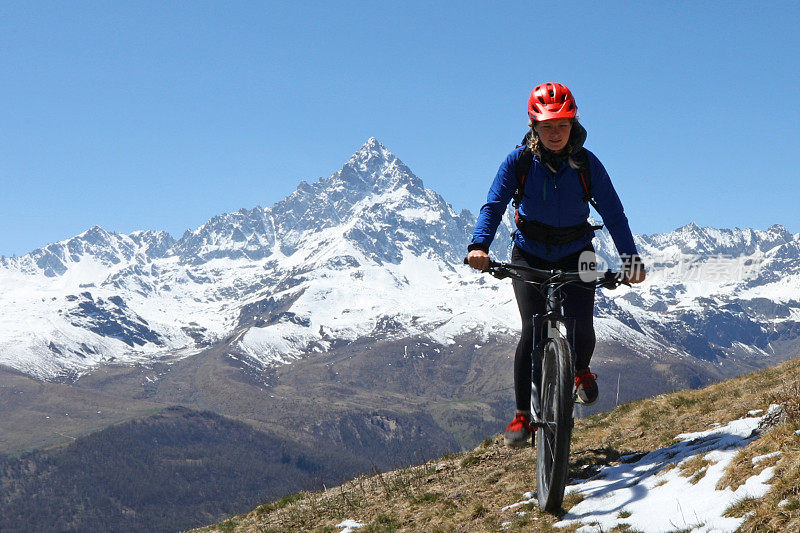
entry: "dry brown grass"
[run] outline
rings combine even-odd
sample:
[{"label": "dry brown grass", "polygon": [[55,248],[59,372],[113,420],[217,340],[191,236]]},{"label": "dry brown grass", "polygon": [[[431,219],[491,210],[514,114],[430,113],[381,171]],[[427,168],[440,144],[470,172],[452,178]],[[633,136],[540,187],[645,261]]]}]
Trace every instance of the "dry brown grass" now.
[{"label": "dry brown grass", "polygon": [[[744,512],[752,512],[740,530],[744,532],[769,532],[800,531],[800,435],[795,433],[800,430],[800,423],[795,419],[773,429],[740,451],[718,486],[725,485],[734,489],[742,484],[747,477],[759,474],[766,468],[774,467],[770,490],[764,497],[756,500],[745,500],[729,509],[731,516],[744,516]],[[781,455],[753,463],[752,458],[780,450]]]},{"label": "dry brown grass", "polygon": [[780,456],[770,458],[753,463],[753,458],[765,455],[781,449],[784,432],[789,429],[784,426],[767,433],[759,439],[752,442],[740,450],[728,466],[723,476],[717,484],[717,490],[722,490],[729,488],[734,491],[740,487],[750,476],[759,474],[767,467],[775,466],[780,459]]},{"label": "dry brown grass", "polygon": [[[251,512],[204,530],[248,532],[291,531],[339,532],[336,525],[346,518],[365,523],[358,533],[408,531],[445,532],[518,531],[552,531],[556,517],[540,513],[534,503],[501,512],[502,507],[521,501],[523,493],[536,489],[534,448],[506,449],[499,435],[470,452],[449,455],[422,465],[357,478],[339,487],[321,492],[305,492],[263,505]],[[721,486],[733,488],[743,480],[771,466],[775,468],[771,489],[765,497],[754,501],[744,500],[731,507],[730,514],[751,512],[741,531],[800,531],[800,436],[793,433],[800,429],[800,383],[786,379],[799,373],[800,358],[773,368],[698,390],[677,392],[623,405],[612,411],[576,421],[569,474],[573,477],[591,477],[600,466],[619,460],[621,456],[647,452],[673,443],[677,433],[706,430],[713,425],[744,417],[753,409],[765,409],[772,403],[787,403],[788,422],[771,430],[742,449],[730,466]],[[705,472],[708,462],[701,456],[678,466],[690,479]],[[778,457],[754,464],[751,459],[778,450],[783,453]],[[579,504],[580,496],[567,494],[564,508]],[[623,526],[618,531],[630,531]]]},{"label": "dry brown grass", "polygon": [[705,458],[706,454],[702,455],[698,454],[680,463],[679,468],[679,475],[689,478],[690,483],[695,484],[701,480],[705,475],[707,469],[711,462]]},{"label": "dry brown grass", "polygon": [[744,533],[800,531],[800,498],[798,487],[798,481],[800,474],[800,456],[796,454],[792,459],[780,461],[776,468],[770,491],[761,499],[744,503],[753,514],[749,516],[739,530]]},{"label": "dry brown grass", "polygon": [[[623,454],[650,450],[673,443],[676,433],[708,430],[713,423],[720,423],[744,417],[753,409],[765,409],[772,403],[778,403],[791,396],[791,391],[800,388],[800,384],[787,378],[798,375],[800,368],[800,359],[794,359],[775,367],[696,390],[689,390],[660,395],[653,398],[624,404],[609,412],[597,414],[576,422],[576,444],[580,447],[599,449],[604,448],[613,449]],[[800,413],[800,398],[796,410]]]},{"label": "dry brown grass", "polygon": [[[769,430],[765,434],[742,449],[728,467],[725,475],[718,484],[717,488],[737,488],[749,477],[760,473],[768,467],[774,467],[770,491],[761,499],[745,499],[732,506],[728,511],[730,516],[744,516],[749,513],[740,531],[749,533],[768,532],[800,531],[800,381],[783,379],[764,395],[766,403],[782,405],[784,415],[783,422]],[[776,452],[781,451],[780,455],[753,462],[754,458]],[[797,372],[786,372],[783,377],[793,377]]]}]

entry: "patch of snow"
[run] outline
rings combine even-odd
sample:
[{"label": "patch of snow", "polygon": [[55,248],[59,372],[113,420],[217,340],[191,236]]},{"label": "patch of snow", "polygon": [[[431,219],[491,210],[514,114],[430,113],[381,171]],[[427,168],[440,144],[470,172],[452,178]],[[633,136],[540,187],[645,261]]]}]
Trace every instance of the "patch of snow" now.
[{"label": "patch of snow", "polygon": [[752,458],[752,463],[755,465],[765,460],[767,460],[771,458],[780,456],[783,453],[780,451],[776,451],[771,453],[770,453]]},{"label": "patch of snow", "polygon": [[780,404],[771,404],[768,408],[765,417],[774,416],[779,414],[783,408]]},{"label": "patch of snow", "polygon": [[[568,486],[565,492],[581,494],[584,499],[568,511],[556,527],[577,526],[581,532],[599,532],[626,525],[635,530],[658,533],[687,528],[697,531],[733,531],[743,523],[744,518],[731,518],[723,516],[726,509],[744,498],[761,498],[767,491],[775,467],[765,468],[759,475],[749,477],[736,491],[729,489],[717,490],[716,485],[739,450],[758,436],[757,427],[764,417],[747,417],[705,431],[686,433],[677,436],[678,443],[651,452],[630,463],[622,462],[603,467],[594,477]],[[680,475],[680,469],[672,467],[699,455],[709,462],[702,477],[691,480]],[[504,511],[536,501],[533,493],[525,493],[523,501],[504,507]],[[624,518],[619,517],[621,510],[631,514]],[[776,454],[768,454],[755,459],[763,460]],[[629,461],[637,456],[629,456]]]},{"label": "patch of snow", "polygon": [[338,533],[354,533],[355,530],[364,526],[364,524],[358,521],[347,519],[336,525],[336,527],[340,527],[344,528]]},{"label": "patch of snow", "polygon": [[525,505],[538,502],[537,495],[533,492],[526,492],[522,497],[527,499],[504,507],[500,511],[504,511],[516,508]]},{"label": "patch of snow", "polygon": [[423,207],[417,207],[415,208],[408,208],[399,210],[397,214],[407,220],[418,220],[429,224],[441,219],[441,215],[439,213],[431,209]]}]

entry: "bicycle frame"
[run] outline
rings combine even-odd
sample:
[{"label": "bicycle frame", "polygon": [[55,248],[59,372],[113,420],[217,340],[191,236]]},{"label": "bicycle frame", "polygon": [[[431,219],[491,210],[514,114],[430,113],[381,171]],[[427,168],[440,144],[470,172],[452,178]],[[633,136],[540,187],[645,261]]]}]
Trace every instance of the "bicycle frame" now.
[{"label": "bicycle frame", "polygon": [[563,315],[563,297],[560,291],[561,287],[556,287],[548,284],[545,308],[545,314],[538,317],[545,320],[545,328],[546,338],[555,338],[559,336],[566,338],[568,334],[566,327],[566,319]]}]

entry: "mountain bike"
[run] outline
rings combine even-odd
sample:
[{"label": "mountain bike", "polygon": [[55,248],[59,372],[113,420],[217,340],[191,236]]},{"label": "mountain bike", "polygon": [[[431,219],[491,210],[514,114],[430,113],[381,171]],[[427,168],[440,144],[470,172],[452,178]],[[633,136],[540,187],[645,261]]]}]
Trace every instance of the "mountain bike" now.
[{"label": "mountain bike", "polygon": [[[571,434],[574,422],[573,413],[575,395],[574,382],[574,356],[572,348],[573,322],[563,315],[563,286],[579,282],[590,287],[612,289],[627,283],[623,274],[609,271],[599,276],[592,271],[580,272],[569,272],[558,270],[544,270],[526,266],[491,261],[489,268],[483,271],[499,279],[511,278],[537,286],[545,297],[545,313],[534,318],[534,330],[538,335],[533,354],[531,409],[532,417],[531,426],[538,429],[539,437],[536,446],[537,481],[537,496],[540,509],[552,513],[560,510],[568,475],[568,465]],[[538,280],[525,280],[518,272],[526,272]]]}]

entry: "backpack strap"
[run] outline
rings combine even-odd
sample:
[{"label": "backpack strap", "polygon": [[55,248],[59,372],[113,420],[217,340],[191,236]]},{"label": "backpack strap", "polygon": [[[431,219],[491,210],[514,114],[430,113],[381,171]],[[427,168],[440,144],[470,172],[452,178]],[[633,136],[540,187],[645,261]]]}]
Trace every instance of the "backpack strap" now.
[{"label": "backpack strap", "polygon": [[584,190],[584,201],[589,202],[597,211],[597,205],[591,192],[591,172],[588,154],[585,149],[581,149],[574,157],[578,165],[578,173],[579,179]]},{"label": "backpack strap", "polygon": [[512,204],[516,211],[520,205],[524,192],[524,187],[528,172],[533,160],[533,153],[526,144],[525,147],[522,151],[515,167],[515,173],[517,186],[513,195]]}]

